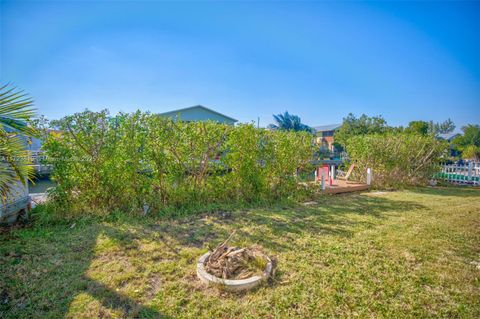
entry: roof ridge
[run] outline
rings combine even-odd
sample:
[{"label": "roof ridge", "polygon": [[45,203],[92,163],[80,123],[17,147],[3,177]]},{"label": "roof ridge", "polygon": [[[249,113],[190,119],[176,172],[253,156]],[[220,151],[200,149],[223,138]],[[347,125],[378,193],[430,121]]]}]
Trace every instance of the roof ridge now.
[{"label": "roof ridge", "polygon": [[195,108],[201,108],[208,111],[219,115],[229,119],[235,122],[238,122],[238,120],[236,119],[219,112],[202,105],[198,104],[199,105],[195,105],[188,107],[182,108],[174,110],[161,113],[159,113],[159,115],[163,115],[180,112],[182,111],[189,110]]},{"label": "roof ridge", "polygon": [[331,124],[321,125],[313,126],[314,129],[318,130],[322,129],[326,130],[330,130],[335,129],[341,126],[343,124],[341,123],[333,123],[335,124]]}]

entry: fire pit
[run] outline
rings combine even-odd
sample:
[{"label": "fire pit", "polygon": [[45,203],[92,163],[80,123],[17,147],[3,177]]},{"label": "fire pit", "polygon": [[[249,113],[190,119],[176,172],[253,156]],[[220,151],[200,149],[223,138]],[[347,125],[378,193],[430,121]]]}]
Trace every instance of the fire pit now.
[{"label": "fire pit", "polygon": [[209,285],[217,285],[229,291],[239,291],[252,289],[268,278],[272,274],[273,266],[272,260],[257,247],[247,248],[241,248],[233,246],[226,246],[232,235],[227,240],[211,252],[206,253],[199,258],[197,265],[197,275],[201,281]]}]

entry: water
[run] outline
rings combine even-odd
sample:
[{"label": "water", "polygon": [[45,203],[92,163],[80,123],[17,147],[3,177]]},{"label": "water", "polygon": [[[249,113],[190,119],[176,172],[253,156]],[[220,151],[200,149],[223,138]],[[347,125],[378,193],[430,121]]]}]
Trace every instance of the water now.
[{"label": "water", "polygon": [[31,184],[33,183],[29,182],[29,192],[30,194],[35,193],[44,193],[46,192],[48,188],[53,187],[56,185],[55,182],[54,182],[47,178],[41,178],[43,179],[38,179],[33,182],[36,184]]}]

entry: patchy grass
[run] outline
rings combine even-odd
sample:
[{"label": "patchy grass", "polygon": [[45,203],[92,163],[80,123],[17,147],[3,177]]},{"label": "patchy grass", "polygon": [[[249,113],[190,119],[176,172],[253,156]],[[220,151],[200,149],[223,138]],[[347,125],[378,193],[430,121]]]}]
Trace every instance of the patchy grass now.
[{"label": "patchy grass", "polygon": [[[314,205],[208,214],[173,220],[128,219],[111,222],[80,222],[72,229],[69,225],[33,226],[0,234],[0,317],[17,318],[165,317],[214,318],[251,317],[283,318],[344,317],[417,317],[480,318],[480,191],[466,188],[423,189],[409,191],[322,197]],[[234,294],[214,289],[204,289],[195,276],[195,260],[207,250],[207,245],[214,246],[227,237],[235,228],[238,232],[231,243],[240,246],[260,245],[279,261],[274,279],[253,292]]]}]

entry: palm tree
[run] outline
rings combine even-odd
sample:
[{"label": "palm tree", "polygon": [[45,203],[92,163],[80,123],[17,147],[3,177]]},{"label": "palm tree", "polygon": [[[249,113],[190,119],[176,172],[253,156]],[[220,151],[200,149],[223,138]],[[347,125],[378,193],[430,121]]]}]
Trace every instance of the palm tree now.
[{"label": "palm tree", "polygon": [[28,95],[14,87],[7,84],[0,87],[0,185],[0,198],[4,202],[13,185],[17,182],[26,183],[26,180],[33,178],[33,169],[28,164],[28,152],[25,146],[25,139],[21,136],[34,136],[35,130],[27,124],[35,114],[35,110],[33,107],[33,101]]},{"label": "palm tree", "polygon": [[284,114],[273,115],[274,121],[275,119],[276,124],[270,124],[268,127],[272,129],[285,130],[302,131],[313,132],[312,128],[302,123],[301,124],[301,120],[299,116],[289,114],[287,110]]}]

